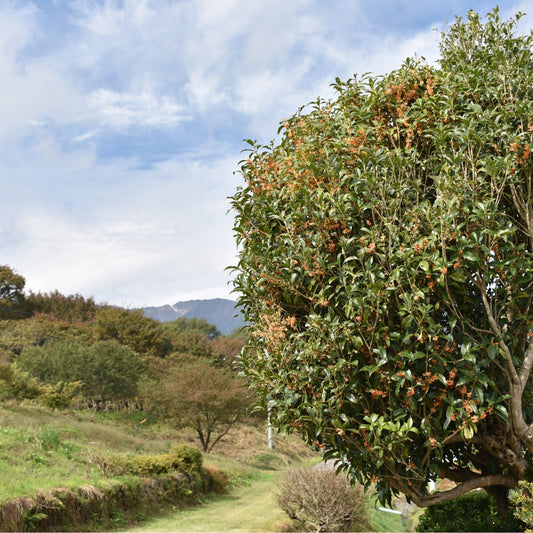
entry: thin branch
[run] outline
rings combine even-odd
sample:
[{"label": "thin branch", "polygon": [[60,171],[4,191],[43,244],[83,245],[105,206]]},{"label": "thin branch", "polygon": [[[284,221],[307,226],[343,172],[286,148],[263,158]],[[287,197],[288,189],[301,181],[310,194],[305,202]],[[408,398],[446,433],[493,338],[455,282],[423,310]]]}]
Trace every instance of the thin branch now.
[{"label": "thin branch", "polygon": [[533,336],[531,336],[529,342],[528,346],[519,375],[521,387],[521,392],[523,392],[528,381],[533,367]]}]

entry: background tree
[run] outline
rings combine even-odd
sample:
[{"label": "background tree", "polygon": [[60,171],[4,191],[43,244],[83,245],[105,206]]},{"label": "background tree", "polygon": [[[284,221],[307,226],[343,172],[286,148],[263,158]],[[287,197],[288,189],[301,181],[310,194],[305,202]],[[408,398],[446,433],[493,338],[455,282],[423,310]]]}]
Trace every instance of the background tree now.
[{"label": "background tree", "polygon": [[19,318],[26,318],[23,311],[25,278],[17,273],[10,267],[6,265],[0,265],[0,318],[8,319]]},{"label": "background tree", "polygon": [[36,314],[46,314],[58,319],[88,322],[93,320],[98,306],[92,297],[86,298],[78,294],[65,296],[56,290],[48,293],[35,293],[31,291],[26,297],[26,305],[27,311]]},{"label": "background tree", "polygon": [[185,317],[181,317],[173,321],[165,322],[161,323],[163,328],[166,332],[181,334],[179,333],[191,332],[205,335],[211,340],[219,337],[221,334],[217,327],[206,320],[202,318],[198,318],[194,317],[190,318]]},{"label": "background tree", "polygon": [[48,343],[61,341],[76,340],[86,343],[94,342],[94,328],[90,323],[80,322],[72,322],[41,314],[36,314],[23,320],[0,320],[0,355],[4,354],[7,360],[13,359],[16,355],[20,354],[25,347],[32,346],[42,346]]},{"label": "background tree", "polygon": [[90,345],[84,344],[78,341],[73,340],[60,342],[50,343],[43,346],[31,346],[24,348],[16,360],[17,367],[42,383],[52,385],[59,383],[82,382],[81,391],[85,399],[95,400],[99,402],[105,401],[128,400],[136,397],[138,392],[138,383],[143,372],[144,365],[138,354],[129,347],[121,344],[115,340],[98,341]]},{"label": "background tree", "polygon": [[[466,20],[457,19],[442,37],[440,66],[410,60],[388,76],[336,81],[337,99],[331,102],[319,101],[282,123],[282,141],[266,147],[251,143],[250,155],[241,168],[245,183],[231,199],[237,215],[234,228],[240,250],[235,285],[246,320],[250,321],[250,341],[240,361],[246,377],[272,412],[272,420],[283,429],[301,432],[307,441],[325,448],[325,457],[338,459],[363,484],[375,479],[382,502],[400,491],[422,508],[455,497],[475,488],[484,488],[497,498],[500,513],[505,511],[507,491],[531,470],[533,447],[533,407],[530,377],[533,360],[533,254],[533,167],[530,155],[533,127],[533,37],[516,35],[518,17],[502,22],[496,9],[484,22],[472,11]],[[451,490],[429,493],[427,482],[446,476],[457,483]]]},{"label": "background tree", "polygon": [[153,319],[145,316],[141,310],[131,310],[110,306],[103,306],[96,311],[95,322],[96,340],[115,340],[130,347],[135,351],[144,356],[154,356],[163,357],[169,353],[171,346],[169,339],[163,334],[160,323]]},{"label": "background tree", "polygon": [[182,356],[178,358],[171,357],[158,362],[158,368],[152,367],[153,379],[145,383],[143,396],[151,410],[173,420],[178,427],[189,427],[195,430],[201,443],[203,451],[209,453],[214,447],[235,425],[242,418],[250,404],[250,394],[242,380],[226,370],[216,367],[206,359],[193,357],[186,358]]}]

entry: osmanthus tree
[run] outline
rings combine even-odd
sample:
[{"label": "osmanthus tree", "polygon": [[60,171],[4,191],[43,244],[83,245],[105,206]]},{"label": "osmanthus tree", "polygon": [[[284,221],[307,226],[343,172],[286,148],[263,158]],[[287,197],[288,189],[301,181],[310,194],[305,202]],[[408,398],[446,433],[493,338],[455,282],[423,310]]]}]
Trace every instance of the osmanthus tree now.
[{"label": "osmanthus tree", "polygon": [[[241,357],[241,368],[280,428],[298,432],[366,484],[375,479],[382,502],[400,491],[421,507],[452,499],[474,488],[488,489],[505,509],[507,492],[532,470],[533,436],[533,402],[530,376],[533,363],[533,163],[530,155],[533,127],[533,37],[517,34],[519,15],[505,22],[496,10],[483,18],[472,12],[464,19],[457,18],[441,37],[441,60],[435,67],[412,59],[390,74],[335,82],[336,100],[311,104],[281,124],[279,142],[264,147],[253,142],[241,169],[245,182],[231,199],[236,215],[234,229],[239,248],[239,261],[235,269],[235,287],[252,337]],[[446,477],[457,483],[448,491],[429,492],[428,482]]]}]

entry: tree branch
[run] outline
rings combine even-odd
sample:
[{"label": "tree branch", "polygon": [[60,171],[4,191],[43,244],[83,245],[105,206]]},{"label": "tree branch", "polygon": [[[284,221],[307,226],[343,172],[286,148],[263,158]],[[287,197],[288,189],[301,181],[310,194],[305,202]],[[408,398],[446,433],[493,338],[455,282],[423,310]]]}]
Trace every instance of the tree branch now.
[{"label": "tree branch", "polygon": [[523,392],[528,381],[533,367],[533,336],[531,336],[529,341],[528,348],[526,352],[522,366],[520,370],[519,376],[521,384],[521,388],[522,392]]},{"label": "tree branch", "polygon": [[487,488],[496,485],[503,486],[509,488],[514,488],[517,484],[517,480],[511,476],[498,474],[483,476],[476,476],[457,485],[453,488],[446,491],[441,491],[428,495],[421,495],[413,490],[406,490],[406,495],[419,507],[428,507],[446,501],[452,500],[474,489],[481,488]]}]

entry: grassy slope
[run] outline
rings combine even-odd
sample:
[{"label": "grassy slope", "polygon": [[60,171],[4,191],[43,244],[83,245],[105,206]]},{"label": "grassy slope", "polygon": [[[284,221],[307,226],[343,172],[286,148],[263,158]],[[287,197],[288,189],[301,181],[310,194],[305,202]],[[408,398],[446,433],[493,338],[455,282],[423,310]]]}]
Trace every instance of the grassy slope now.
[{"label": "grassy slope", "polygon": [[[31,496],[37,492],[61,487],[68,488],[83,485],[98,485],[109,481],[90,459],[95,456],[130,453],[136,454],[165,452],[176,443],[196,443],[194,434],[147,422],[142,423],[139,415],[110,415],[87,412],[53,413],[39,406],[0,406],[0,503],[21,496]],[[284,438],[277,436],[275,450],[269,450],[266,444],[266,430],[261,424],[250,424],[232,432],[215,448],[215,453],[205,456],[204,463],[223,470],[230,475],[234,487],[229,494],[210,498],[200,506],[176,512],[169,516],[147,522],[140,530],[163,531],[269,531],[282,529],[286,518],[275,502],[276,482],[290,464],[315,462],[320,459],[296,437]],[[374,510],[374,523],[378,531],[404,531],[400,517]]]},{"label": "grassy slope", "polygon": [[20,496],[30,496],[39,491],[62,487],[69,488],[87,484],[97,485],[106,479],[90,459],[93,455],[123,453],[157,453],[168,450],[170,442],[165,439],[153,439],[141,431],[135,430],[133,421],[121,428],[103,423],[90,413],[60,414],[51,412],[42,408],[30,406],[1,406],[0,411],[0,480],[0,502]]}]

